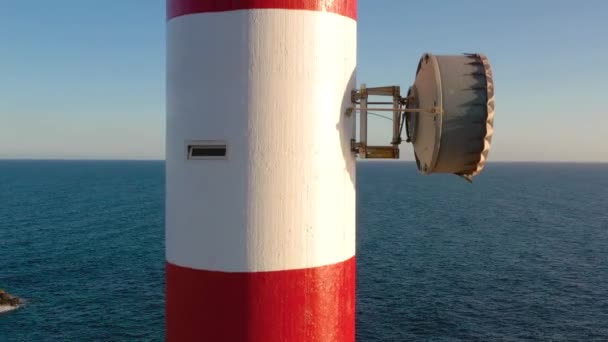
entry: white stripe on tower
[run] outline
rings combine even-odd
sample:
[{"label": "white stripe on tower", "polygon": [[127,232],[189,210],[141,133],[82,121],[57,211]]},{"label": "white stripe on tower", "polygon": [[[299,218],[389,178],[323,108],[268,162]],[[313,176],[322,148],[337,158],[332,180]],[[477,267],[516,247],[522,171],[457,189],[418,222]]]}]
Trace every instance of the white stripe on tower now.
[{"label": "white stripe on tower", "polygon": [[[355,88],[356,41],[355,0],[251,0],[231,1],[209,0],[168,0],[169,16],[167,42],[167,176],[166,234],[167,276],[167,340],[252,341],[354,340],[355,268],[355,162],[349,142],[354,136],[354,118],[343,115],[350,104],[350,91]],[[226,158],[188,160],[188,145],[227,144]]]}]

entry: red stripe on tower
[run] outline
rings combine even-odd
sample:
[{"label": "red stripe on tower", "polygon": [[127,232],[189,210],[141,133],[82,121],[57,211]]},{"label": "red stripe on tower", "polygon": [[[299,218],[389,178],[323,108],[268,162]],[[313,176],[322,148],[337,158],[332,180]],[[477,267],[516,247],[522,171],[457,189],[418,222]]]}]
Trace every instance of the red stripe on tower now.
[{"label": "red stripe on tower", "polygon": [[218,12],[238,10],[257,9],[281,9],[304,10],[329,12],[339,14],[356,20],[357,16],[357,2],[352,0],[167,0],[167,19],[189,14],[211,12]]},{"label": "red stripe on tower", "polygon": [[[194,335],[201,341],[263,341],[267,342],[300,341],[353,341],[355,336],[353,321],[355,317],[355,259],[353,258],[341,263],[307,269],[280,271],[245,273],[232,273],[194,270],[167,263],[167,339],[173,341],[188,341]],[[249,310],[242,310],[245,304]]]}]

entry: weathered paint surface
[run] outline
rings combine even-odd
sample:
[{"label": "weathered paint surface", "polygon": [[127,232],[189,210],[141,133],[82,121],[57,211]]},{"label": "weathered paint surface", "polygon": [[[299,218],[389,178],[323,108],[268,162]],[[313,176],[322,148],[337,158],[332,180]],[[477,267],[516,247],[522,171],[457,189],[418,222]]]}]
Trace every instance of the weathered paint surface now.
[{"label": "weathered paint surface", "polygon": [[195,270],[167,264],[167,326],[170,330],[169,339],[176,341],[187,341],[195,338],[199,341],[263,341],[267,342],[302,341],[354,341],[355,333],[355,258],[336,264],[306,269],[281,271],[240,273]]},{"label": "weathered paint surface", "polygon": [[[352,121],[343,114],[348,106],[355,67],[355,23],[352,19],[330,13],[292,10],[252,10],[189,15],[172,19],[168,25],[167,162],[167,257],[169,262],[197,269],[229,271],[268,271],[320,266],[346,260],[355,254],[355,164],[350,149],[350,140],[353,135]],[[186,141],[205,140],[226,141],[228,148],[228,160],[186,160]]]},{"label": "weathered paint surface", "polygon": [[[354,156],[350,151],[350,139],[354,137],[354,120],[343,113],[350,104],[350,91],[355,88],[356,42],[355,1],[172,1],[168,3],[167,60],[167,202],[166,219],[167,293],[167,338],[172,341],[211,340],[282,341],[306,341],[313,340],[350,341],[354,340],[355,168]],[[227,159],[186,160],[188,141],[221,141],[228,145]],[[350,9],[343,13],[335,8]],[[257,5],[272,2],[272,6]]]},{"label": "weathered paint surface", "polygon": [[356,20],[357,10],[357,4],[355,0],[168,0],[167,5],[167,18],[170,19],[178,16],[196,13],[215,12],[219,12],[237,10],[260,9],[284,9],[305,10],[329,12],[349,17]]}]

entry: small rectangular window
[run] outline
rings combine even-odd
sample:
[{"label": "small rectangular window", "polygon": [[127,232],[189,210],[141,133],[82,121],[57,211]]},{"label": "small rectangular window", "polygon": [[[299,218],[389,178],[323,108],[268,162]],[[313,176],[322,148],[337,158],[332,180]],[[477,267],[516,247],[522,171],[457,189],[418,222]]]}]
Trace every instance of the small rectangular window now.
[{"label": "small rectangular window", "polygon": [[227,148],[226,144],[214,143],[210,144],[188,144],[188,159],[225,159],[227,155]]}]

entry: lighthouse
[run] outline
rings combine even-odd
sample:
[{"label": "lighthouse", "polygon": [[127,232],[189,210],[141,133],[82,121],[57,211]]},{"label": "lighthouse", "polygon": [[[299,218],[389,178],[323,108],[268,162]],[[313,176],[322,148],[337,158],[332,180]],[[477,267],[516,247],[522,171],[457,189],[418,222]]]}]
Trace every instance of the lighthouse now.
[{"label": "lighthouse", "polygon": [[167,0],[166,257],[166,339],[170,341],[353,341],[355,336],[355,153],[352,148],[355,131],[355,117],[344,114],[351,105],[351,94],[355,87],[356,47],[356,0]]}]

